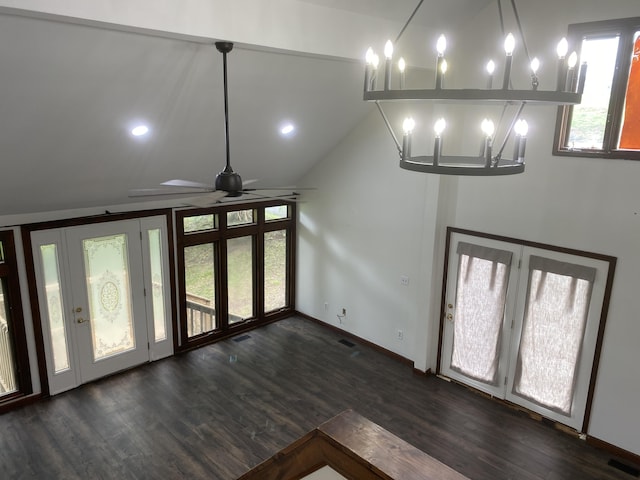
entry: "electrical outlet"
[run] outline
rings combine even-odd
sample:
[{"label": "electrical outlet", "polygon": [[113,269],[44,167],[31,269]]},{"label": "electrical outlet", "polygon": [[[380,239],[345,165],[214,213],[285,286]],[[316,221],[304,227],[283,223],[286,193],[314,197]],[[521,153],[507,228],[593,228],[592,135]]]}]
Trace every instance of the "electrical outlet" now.
[{"label": "electrical outlet", "polygon": [[403,330],[399,329],[397,331],[397,340],[402,340],[404,339],[404,335]]},{"label": "electrical outlet", "polygon": [[405,275],[403,275],[400,277],[401,285],[406,286],[410,285],[409,284],[409,277]]}]

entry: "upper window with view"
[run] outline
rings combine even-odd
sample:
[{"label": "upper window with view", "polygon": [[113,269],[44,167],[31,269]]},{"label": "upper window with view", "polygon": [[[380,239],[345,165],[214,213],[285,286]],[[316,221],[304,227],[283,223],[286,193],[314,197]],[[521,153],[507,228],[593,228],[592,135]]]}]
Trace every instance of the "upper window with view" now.
[{"label": "upper window with view", "polygon": [[568,35],[571,48],[579,53],[580,61],[588,65],[582,101],[580,105],[560,107],[558,117],[553,153],[559,155],[587,156],[610,158],[640,159],[640,17],[570,25]]}]

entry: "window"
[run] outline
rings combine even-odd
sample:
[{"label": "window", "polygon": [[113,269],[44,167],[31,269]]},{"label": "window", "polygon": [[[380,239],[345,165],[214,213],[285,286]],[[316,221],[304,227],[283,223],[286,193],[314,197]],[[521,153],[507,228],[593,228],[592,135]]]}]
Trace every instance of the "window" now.
[{"label": "window", "polygon": [[28,358],[22,313],[13,236],[13,231],[2,231],[0,235],[0,402],[31,393],[31,381],[29,371]]},{"label": "window", "polygon": [[571,48],[579,53],[581,61],[588,65],[581,105],[559,107],[553,154],[560,155],[607,158],[640,159],[640,17],[569,25],[568,36]]},{"label": "window", "polygon": [[180,303],[180,347],[189,348],[247,328],[249,323],[253,325],[286,315],[294,310],[293,291],[294,280],[293,269],[295,225],[295,205],[273,200],[251,204],[251,209],[244,206],[217,206],[206,209],[177,211],[177,225],[183,227],[177,231],[178,255],[178,279]]}]

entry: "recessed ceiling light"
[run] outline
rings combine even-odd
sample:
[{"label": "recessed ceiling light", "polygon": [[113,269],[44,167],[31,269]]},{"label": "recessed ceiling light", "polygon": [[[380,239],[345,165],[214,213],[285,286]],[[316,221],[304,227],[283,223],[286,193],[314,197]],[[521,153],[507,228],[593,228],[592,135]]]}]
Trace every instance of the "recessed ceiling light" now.
[{"label": "recessed ceiling light", "polygon": [[294,125],[289,123],[289,124],[284,125],[280,130],[283,135],[289,135],[294,132],[295,128]]},{"label": "recessed ceiling light", "polygon": [[149,128],[145,125],[139,125],[137,126],[131,130],[131,134],[135,136],[142,136],[148,133],[149,132]]}]

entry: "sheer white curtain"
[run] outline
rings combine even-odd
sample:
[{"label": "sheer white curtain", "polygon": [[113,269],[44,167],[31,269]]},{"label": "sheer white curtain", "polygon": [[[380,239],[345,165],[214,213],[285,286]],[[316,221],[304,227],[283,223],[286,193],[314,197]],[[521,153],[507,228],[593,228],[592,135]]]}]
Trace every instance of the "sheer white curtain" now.
[{"label": "sheer white curtain", "polygon": [[525,312],[519,349],[513,393],[541,405],[570,416],[574,390],[574,380],[584,334],[592,288],[595,277],[596,269],[531,255],[529,265],[529,279]]},{"label": "sheer white curtain", "polygon": [[494,385],[499,381],[497,377],[500,351],[501,332],[504,314],[510,264],[512,256],[511,252],[460,242],[458,246],[459,261],[455,311],[455,319],[451,368],[471,378]]}]

